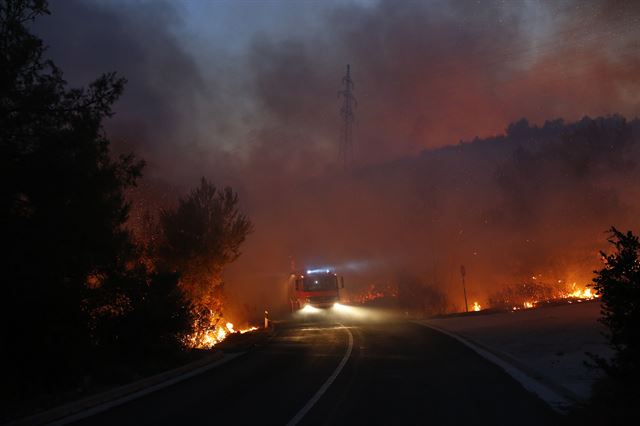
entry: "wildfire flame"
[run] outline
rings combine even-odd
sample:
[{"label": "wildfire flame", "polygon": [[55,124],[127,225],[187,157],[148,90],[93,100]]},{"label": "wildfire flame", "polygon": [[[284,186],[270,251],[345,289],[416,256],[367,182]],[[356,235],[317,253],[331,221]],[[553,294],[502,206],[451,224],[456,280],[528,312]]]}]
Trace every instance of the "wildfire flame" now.
[{"label": "wildfire flame", "polygon": [[476,300],[473,304],[473,310],[476,311],[476,312],[481,310],[481,306]]},{"label": "wildfire flame", "polygon": [[203,331],[194,333],[188,340],[191,347],[201,349],[210,349],[224,340],[231,334],[242,334],[257,330],[259,327],[251,327],[239,330],[235,330],[233,323],[227,322],[224,327],[221,326],[213,327]]},{"label": "wildfire flame", "polygon": [[[588,287],[581,288],[576,288],[577,284],[574,282],[568,290],[560,291],[555,293],[554,297],[529,300],[524,301],[521,305],[512,306],[511,310],[516,311],[522,309],[530,309],[542,303],[558,300],[565,300],[569,303],[573,303],[573,301],[581,302],[585,300],[592,300],[600,297]],[[562,283],[562,280],[558,280],[558,283]]]},{"label": "wildfire flame", "polygon": [[595,295],[590,288],[586,288],[582,290],[579,289],[572,292],[568,295],[568,297],[580,299],[593,299],[599,296]]}]

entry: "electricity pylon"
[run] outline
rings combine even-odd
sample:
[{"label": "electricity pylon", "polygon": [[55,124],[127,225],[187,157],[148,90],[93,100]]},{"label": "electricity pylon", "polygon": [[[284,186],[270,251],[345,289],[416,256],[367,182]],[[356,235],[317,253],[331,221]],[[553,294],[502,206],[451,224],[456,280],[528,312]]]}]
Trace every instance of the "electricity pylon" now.
[{"label": "electricity pylon", "polygon": [[350,65],[347,65],[346,75],[342,79],[343,88],[338,92],[338,96],[343,98],[340,114],[342,118],[342,126],[339,147],[339,160],[342,164],[344,169],[346,170],[353,164],[354,160],[353,135],[354,109],[357,108],[357,101],[353,93],[354,89],[354,84],[350,74]]}]

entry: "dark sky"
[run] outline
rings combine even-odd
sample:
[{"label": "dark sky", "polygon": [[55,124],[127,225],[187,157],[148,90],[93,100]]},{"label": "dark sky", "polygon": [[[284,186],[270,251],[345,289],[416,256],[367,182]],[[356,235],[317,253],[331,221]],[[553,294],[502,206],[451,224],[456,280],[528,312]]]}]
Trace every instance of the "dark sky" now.
[{"label": "dark sky", "polygon": [[[491,210],[491,199],[502,190],[494,177],[511,151],[448,158],[445,163],[421,163],[421,152],[503,133],[509,124],[524,117],[536,125],[557,117],[569,121],[616,113],[632,118],[638,115],[640,98],[640,1],[383,1],[328,2],[234,2],[52,1],[52,16],[39,19],[35,28],[50,47],[49,52],[72,85],[86,84],[102,72],[116,70],[129,80],[107,129],[117,151],[134,151],[149,163],[142,184],[146,199],[174,199],[204,175],[220,185],[231,184],[240,192],[246,211],[253,217],[257,228],[236,268],[256,274],[286,272],[288,255],[312,261],[359,265],[386,264],[385,277],[393,277],[402,264],[424,279],[429,269],[431,280],[449,283],[468,253],[482,250],[492,236],[476,227]],[[337,91],[347,63],[351,63],[358,102],[355,127],[356,166],[347,179],[336,165],[339,127]],[[579,262],[571,255],[568,263],[579,264],[596,253],[596,243],[610,223],[589,220],[587,243],[572,247],[573,253],[585,253]],[[510,255],[534,238],[521,231],[501,234],[495,249]],[[528,254],[511,259],[506,275],[518,276],[535,269]],[[563,182],[546,181],[541,201],[556,205]],[[450,231],[453,235],[472,235],[461,252],[443,241]],[[487,262],[479,262],[484,286],[494,288],[496,278]],[[557,257],[558,240],[546,241],[536,248]],[[590,183],[585,198],[603,199]],[[459,185],[458,179],[476,179],[479,186]],[[464,213],[468,200],[475,200],[472,217]],[[443,226],[421,226],[441,220]],[[357,214],[339,214],[346,207]],[[546,264],[544,259],[536,258],[535,266]]]}]

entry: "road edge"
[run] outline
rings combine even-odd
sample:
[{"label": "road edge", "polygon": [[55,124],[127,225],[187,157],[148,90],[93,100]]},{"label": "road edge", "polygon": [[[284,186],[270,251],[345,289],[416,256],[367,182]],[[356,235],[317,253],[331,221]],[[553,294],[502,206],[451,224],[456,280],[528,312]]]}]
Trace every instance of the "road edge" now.
[{"label": "road edge", "polygon": [[465,336],[455,333],[449,331],[428,323],[420,321],[411,321],[414,323],[426,327],[455,339],[471,349],[486,360],[498,366],[530,392],[536,395],[555,411],[564,415],[568,414],[573,407],[581,404],[580,399],[567,389],[545,377],[545,376],[519,362],[508,355],[484,345]]},{"label": "road edge", "polygon": [[[149,377],[71,402],[40,412],[23,417],[14,419],[0,424],[4,426],[41,425],[45,424],[52,425],[62,425],[94,415],[182,381],[200,374],[229,362],[252,351],[253,349],[226,354],[222,350],[204,358]],[[277,333],[277,328],[272,326],[268,330],[268,344]]]},{"label": "road edge", "polygon": [[227,354],[219,352],[208,357],[144,379],[75,401],[35,414],[3,423],[6,426],[33,425],[40,425],[44,424],[61,425],[76,421],[104,411],[179,382],[231,361],[246,352]]}]

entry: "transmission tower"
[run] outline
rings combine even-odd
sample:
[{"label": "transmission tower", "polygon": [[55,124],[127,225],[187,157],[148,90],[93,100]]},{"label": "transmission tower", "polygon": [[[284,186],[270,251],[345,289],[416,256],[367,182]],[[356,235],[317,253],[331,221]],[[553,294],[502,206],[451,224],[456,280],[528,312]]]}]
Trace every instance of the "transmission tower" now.
[{"label": "transmission tower", "polygon": [[342,120],[342,126],[339,147],[339,160],[342,164],[345,170],[354,162],[353,137],[354,108],[357,108],[357,101],[353,93],[354,89],[354,84],[350,74],[350,65],[347,65],[346,75],[342,79],[342,89],[338,93],[338,97],[342,97],[343,101],[341,106],[340,113]]}]

